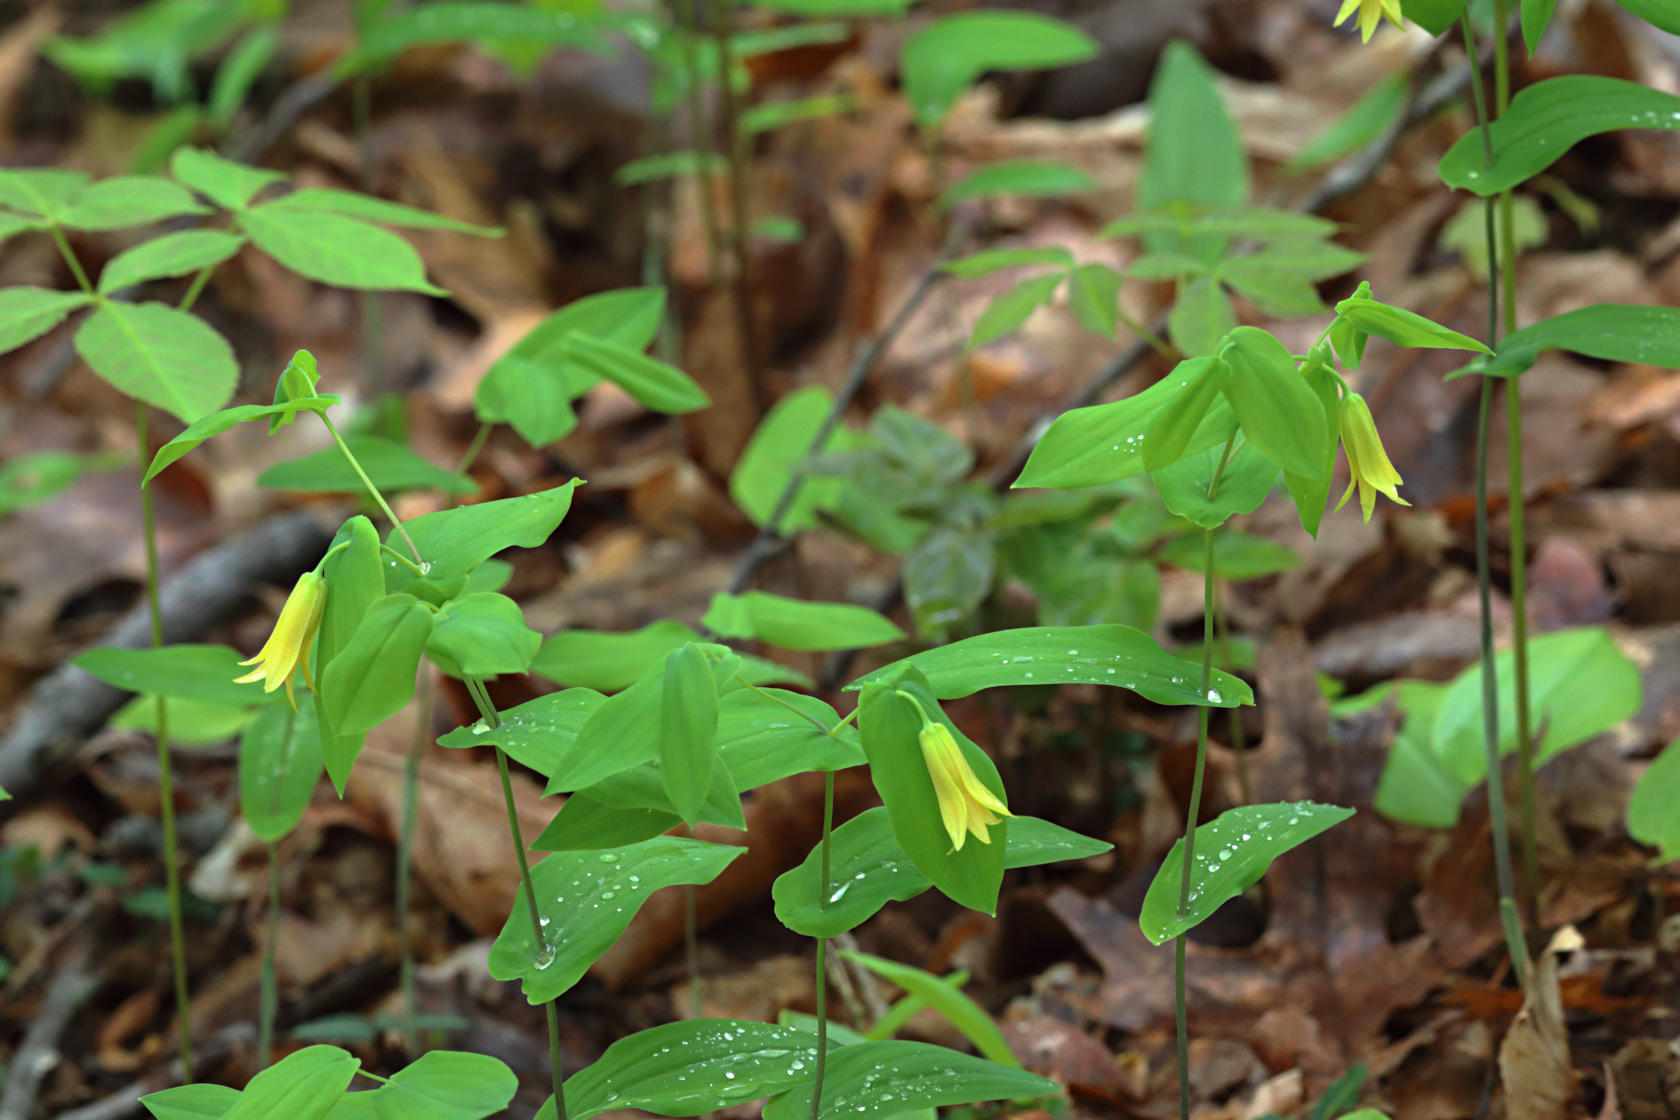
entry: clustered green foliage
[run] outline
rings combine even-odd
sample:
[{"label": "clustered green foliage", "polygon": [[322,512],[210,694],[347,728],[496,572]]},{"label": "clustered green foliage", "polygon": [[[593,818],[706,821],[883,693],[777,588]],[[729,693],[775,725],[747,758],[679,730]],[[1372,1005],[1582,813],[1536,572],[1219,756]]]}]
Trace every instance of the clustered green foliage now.
[{"label": "clustered green foliage", "polygon": [[[212,269],[250,247],[309,279],[341,287],[436,292],[413,249],[385,226],[497,233],[363,195],[319,188],[276,192],[284,177],[171,142],[170,173],[103,180],[52,170],[0,171],[0,236],[46,234],[61,248],[79,290],[0,289],[0,349],[17,349],[82,311],[74,345],[98,376],[186,425],[152,457],[145,481],[236,424],[320,419],[336,447],[269,470],[261,481],[283,489],[362,493],[391,524],[351,516],[297,589],[258,659],[212,644],[86,651],[77,665],[141,696],[120,718],[144,727],[168,698],[180,738],[241,736],[238,788],[245,821],[271,844],[297,825],[324,772],[341,796],[368,732],[411,703],[420,673],[462,680],[481,718],[440,738],[443,748],[495,751],[522,875],[518,896],[488,959],[491,974],[547,1005],[573,987],[657,889],[710,883],[745,849],[693,838],[696,824],[744,828],[743,794],[799,772],[828,775],[823,840],[772,888],[777,918],[817,942],[819,992],[828,940],[933,887],[962,906],[993,913],[1005,870],[1093,856],[1109,846],[1026,814],[963,827],[962,798],[1008,804],[999,771],[942,706],[986,689],[1075,683],[1111,687],[1199,712],[1198,770],[1185,833],[1150,887],[1139,924],[1153,943],[1174,940],[1263,876],[1274,858],[1347,818],[1353,810],[1305,802],[1239,806],[1196,828],[1209,711],[1253,704],[1250,686],[1212,664],[1213,585],[1286,569],[1292,553],[1226,526],[1283,487],[1313,537],[1327,511],[1338,450],[1345,451],[1364,509],[1398,485],[1353,378],[1371,340],[1474,353],[1463,373],[1516,381],[1544,349],[1680,366],[1680,313],[1664,308],[1591,306],[1517,330],[1495,349],[1358,289],[1335,304],[1329,323],[1304,354],[1238,319],[1235,296],[1273,318],[1324,313],[1318,287],[1358,264],[1323,220],[1253,204],[1243,150],[1204,61],[1175,43],[1150,91],[1154,122],[1135,212],[1104,232],[1141,243],[1125,269],[1049,249],[988,248],[945,266],[960,279],[1021,267],[1041,270],[993,300],[969,345],[1004,337],[1063,292],[1077,324],[1105,340],[1127,327],[1120,296],[1127,281],[1173,281],[1169,377],[1130,398],[1066,412],[1047,428],[1008,495],[971,480],[973,453],[935,425],[889,406],[813,446],[833,399],[816,387],[789,394],[765,418],[731,478],[731,495],[752,519],[786,533],[825,524],[903,558],[906,599],[925,648],[851,682],[852,715],[796,689],[812,682],[729,642],[826,652],[902,642],[906,635],[874,610],[754,592],[717,594],[697,629],[666,619],[629,634],[536,633],[506,594],[506,550],[544,546],[568,514],[579,479],[536,494],[452,507],[399,524],[384,493],[417,486],[468,497],[472,482],[373,432],[338,432],[314,357],[300,350],[278,378],[272,403],[228,406],[238,374],[229,343],[189,309]],[[818,1013],[769,1023],[699,1018],[636,1032],[566,1079],[557,1065],[545,1114],[578,1120],[625,1107],[681,1118],[761,1098],[767,1119],[926,1115],[939,1106],[1049,1098],[1061,1087],[1022,1070],[994,1024],[951,977],[852,952],[848,958],[906,993],[886,1017],[859,1033]],[[478,417],[543,448],[577,424],[573,402],[606,380],[657,413],[680,414],[711,403],[682,369],[646,354],[665,317],[664,289],[652,285],[589,296],[551,314],[489,369],[474,398]],[[342,1049],[321,1043],[291,1053],[239,1089],[192,1083],[144,1099],[158,1120],[403,1117],[473,1120],[506,1107],[516,1082],[495,1058],[436,1050],[386,1080]],[[555,46],[601,49],[620,33],[656,62],[658,108],[669,112],[699,81],[750,82],[744,70],[658,12],[613,13],[556,5],[432,3],[401,10],[359,0],[359,40],[340,73],[364,75],[412,45],[470,40],[524,67]],[[226,122],[266,59],[283,5],[157,0],[94,40],[58,41],[53,56],[91,86],[138,73],[184,103],[186,64],[236,38],[210,97],[210,117]],[[1441,161],[1444,182],[1484,198],[1523,183],[1580,138],[1613,128],[1680,127],[1680,98],[1609,79],[1563,76],[1524,89],[1481,141],[1469,135]],[[1402,680],[1337,705],[1344,715],[1392,698],[1405,716],[1377,797],[1379,811],[1426,827],[1448,827],[1488,766],[1479,746],[1480,668],[1446,685]],[[1093,44],[1070,26],[1026,13],[980,12],[937,19],[905,41],[905,95],[932,144],[955,99],[985,71],[1062,66],[1091,56]],[[1539,638],[1529,665],[1542,760],[1623,719],[1639,702],[1639,674],[1602,629]],[[1152,638],[1164,564],[1201,572],[1209,608],[1199,665]],[[734,54],[835,37],[838,19],[903,14],[903,0],[773,0],[767,8],[819,20],[733,38]],[[1059,195],[1095,186],[1075,168],[1013,164],[984,167],[943,194],[947,205],[997,194]],[[1629,806],[1629,831],[1675,857],[1680,743],[1653,764]],[[97,463],[49,455],[6,466],[0,512],[47,498]],[[567,799],[529,847],[547,855],[528,865],[507,775],[511,758]],[[171,223],[87,277],[65,236]],[[1398,110],[1386,86],[1316,144],[1311,163],[1344,150]],[[834,771],[866,765],[883,805],[832,829]],[[980,1056],[893,1037],[920,1007],[932,1007],[963,1032]],[[1036,626],[990,627],[985,604],[1005,577],[1038,593]],[[759,105],[742,123],[747,134],[846,109],[843,97]],[[498,712],[483,682],[518,672],[550,678],[561,690]],[[625,183],[714,170],[708,154],[675,150],[626,168]],[[1365,1076],[1358,1068],[1330,1087],[1311,1115],[1350,1115]],[[1405,13],[1437,34],[1462,14],[1462,2],[1426,0]],[[180,306],[130,297],[190,275]],[[1533,44],[1551,5],[1524,0],[1522,29]],[[1496,690],[1502,710],[1517,704],[1505,663]],[[1662,25],[1662,4],[1627,4]],[[928,744],[951,744],[941,772]],[[352,1093],[357,1074],[383,1084]]]}]

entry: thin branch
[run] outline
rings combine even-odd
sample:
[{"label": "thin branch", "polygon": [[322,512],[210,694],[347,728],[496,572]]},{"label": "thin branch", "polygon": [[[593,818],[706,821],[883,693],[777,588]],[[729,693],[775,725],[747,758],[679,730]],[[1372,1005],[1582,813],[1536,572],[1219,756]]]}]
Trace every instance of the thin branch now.
[{"label": "thin branch", "polygon": [[60,1041],[78,1010],[99,990],[105,980],[89,966],[92,955],[91,941],[84,941],[53,979],[10,1064],[0,1103],[0,1120],[28,1120],[34,1113],[36,1100],[41,1084],[61,1060]]}]

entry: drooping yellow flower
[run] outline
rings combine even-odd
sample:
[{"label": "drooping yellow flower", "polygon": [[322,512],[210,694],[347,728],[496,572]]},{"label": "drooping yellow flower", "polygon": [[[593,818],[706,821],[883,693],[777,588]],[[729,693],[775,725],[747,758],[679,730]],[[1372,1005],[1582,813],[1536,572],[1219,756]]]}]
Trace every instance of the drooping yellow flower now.
[{"label": "drooping yellow flower", "polygon": [[950,731],[944,724],[930,721],[919,732],[918,741],[934,786],[942,822],[953,843],[952,851],[960,850],[971,833],[980,843],[990,844],[989,826],[1001,823],[1001,817],[1013,816],[1001,800],[979,780]]},{"label": "drooping yellow flower", "polygon": [[243,666],[257,666],[251,673],[235,679],[237,684],[263,680],[265,692],[272,692],[284,684],[289,702],[296,708],[293,681],[294,671],[300,667],[310,688],[315,689],[309,662],[309,651],[323,614],[326,594],[326,582],[316,571],[310,571],[301,576],[282,608],[271,635],[255,656],[239,663]]},{"label": "drooping yellow flower", "polygon": [[1332,26],[1338,26],[1357,12],[1362,41],[1368,43],[1381,19],[1386,17],[1396,28],[1404,29],[1400,0],[1345,0]]},{"label": "drooping yellow flower", "polygon": [[1349,392],[1338,404],[1338,424],[1341,440],[1349,462],[1351,478],[1349,486],[1336,508],[1341,509],[1357,486],[1364,520],[1369,523],[1379,491],[1398,504],[1407,506],[1411,505],[1398,495],[1397,489],[1403,480],[1391,463],[1382,444],[1370,411],[1361,395]]}]

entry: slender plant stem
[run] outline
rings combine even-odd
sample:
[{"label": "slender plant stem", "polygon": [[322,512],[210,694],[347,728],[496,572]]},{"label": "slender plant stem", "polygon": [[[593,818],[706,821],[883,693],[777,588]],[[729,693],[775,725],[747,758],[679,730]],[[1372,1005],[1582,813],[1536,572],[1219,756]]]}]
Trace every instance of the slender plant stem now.
[{"label": "slender plant stem", "polygon": [[[818,937],[817,941],[815,987],[816,1043],[810,1120],[816,1120],[820,1112],[826,1065],[828,1026],[826,1001],[827,979],[826,969],[828,937]],[[825,773],[823,824],[820,846],[820,871],[818,899],[818,910],[826,910],[830,896],[831,858],[831,839],[835,794],[835,773],[831,770]]]},{"label": "slender plant stem", "polygon": [[332,422],[324,413],[317,413],[351,466],[377,504],[406,544],[417,563],[424,563],[416,546],[405,527],[392,509],[383,495],[369,477]]},{"label": "slender plant stem", "polygon": [[731,38],[733,27],[733,5],[731,0],[712,0],[711,27],[718,55],[721,144],[728,166],[728,182],[731,219],[731,244],[735,267],[733,277],[734,309],[740,341],[741,357],[755,411],[762,415],[767,403],[758,353],[753,302],[747,196],[747,164],[745,143],[739,129],[739,109],[733,84],[734,52]]},{"label": "slender plant stem", "polygon": [[92,295],[95,290],[86,272],[72,250],[62,230],[54,223],[47,228],[55,245],[70,269],[80,289]]},{"label": "slender plant stem", "polygon": [[[1508,479],[1508,507],[1514,696],[1519,769],[1519,825],[1523,850],[1522,901],[1529,929],[1537,934],[1540,929],[1539,901],[1540,885],[1536,818],[1535,751],[1531,722],[1526,591],[1526,548],[1523,429],[1521,408],[1520,377],[1512,376],[1504,383]],[[1517,330],[1517,290],[1513,198],[1509,188],[1499,194],[1498,242],[1503,291],[1503,331],[1507,335]],[[1504,116],[1510,102],[1510,69],[1508,35],[1508,0],[1495,0],[1495,116]]]},{"label": "slender plant stem", "polygon": [[[359,298],[362,321],[363,389],[370,400],[378,396],[382,389],[382,308],[380,292],[363,290]],[[353,125],[357,152],[359,186],[364,193],[372,194],[374,168],[371,148],[372,82],[368,75],[362,75],[353,83],[352,96]]]},{"label": "slender plant stem", "polygon": [[398,838],[395,894],[399,957],[399,981],[410,1046],[416,1054],[424,1053],[425,1047],[419,1031],[415,963],[409,925],[411,898],[413,837],[416,825],[421,761],[430,737],[433,709],[433,686],[430,666],[422,661],[417,686],[417,721],[409,753],[405,761],[402,809]]},{"label": "slender plant stem", "polygon": [[[1499,737],[1497,672],[1491,610],[1491,577],[1487,472],[1493,386],[1492,379],[1483,377],[1479,398],[1475,456],[1475,536],[1480,625],[1480,656],[1484,743],[1490,823],[1495,856],[1499,915],[1513,969],[1520,983],[1526,983],[1528,955],[1516,904]],[[1489,259],[1488,345],[1496,345],[1500,336],[1500,250],[1496,228],[1494,204],[1490,199],[1484,207],[1484,231]],[[1466,16],[1460,22],[1473,75],[1472,91],[1486,166],[1491,169],[1492,154],[1489,116],[1474,36]],[[1502,42],[1505,24],[1501,21],[1499,34]]]},{"label": "slender plant stem", "polygon": [[268,866],[268,901],[267,930],[261,969],[259,1036],[259,1069],[266,1069],[271,1063],[273,1042],[278,1005],[276,958],[280,905],[280,883],[277,845],[271,841],[267,846]]},{"label": "slender plant stem", "polygon": [[479,426],[456,468],[456,474],[464,473],[473,465],[486,443],[494,427],[493,422],[483,421]]},{"label": "slender plant stem", "polygon": [[[1229,748],[1234,758],[1239,789],[1243,803],[1248,804],[1254,801],[1245,744],[1244,729],[1240,705],[1229,708]],[[1219,583],[1215,588],[1215,622],[1216,644],[1226,658],[1231,656],[1228,612],[1226,605],[1228,587]]]},{"label": "slender plant stem", "polygon": [[717,215],[715,185],[707,157],[714,151],[704,119],[703,90],[696,41],[699,22],[697,13],[699,0],[668,0],[682,49],[682,62],[685,74],[685,100],[692,148],[697,160],[695,175],[702,225],[705,235],[710,286],[715,290],[722,282],[723,243]]},{"label": "slender plant stem", "polygon": [[[161,694],[155,697],[157,730],[156,738],[163,854],[180,1053],[186,1080],[191,1082],[193,1065],[191,1048],[190,995],[188,987],[181,894],[180,856],[176,824],[167,701]],[[160,581],[154,497],[149,485],[141,484],[141,498],[144,542],[146,558],[146,589],[152,648],[163,648],[162,615],[159,588]],[[139,453],[143,471],[148,447],[147,405],[136,401],[136,428]]]},{"label": "slender plant stem", "polygon": [[[1188,915],[1193,867],[1195,834],[1203,785],[1207,748],[1209,717],[1208,707],[1203,703],[1198,706],[1198,724],[1194,775],[1186,818],[1178,914],[1181,919]],[[1188,1120],[1190,1107],[1186,950],[1185,935],[1181,933],[1175,940],[1175,998],[1180,1118]],[[1216,581],[1213,530],[1204,530],[1204,624],[1200,687],[1204,701],[1210,685],[1215,618],[1214,587]],[[1209,491],[1218,488],[1217,472]],[[1226,458],[1228,462],[1230,449],[1228,442]]]},{"label": "slender plant stem", "polygon": [[[531,921],[534,945],[541,946],[546,943],[544,925],[538,903],[517,811],[506,752],[498,745],[495,750],[507,818]],[[548,1032],[551,1082],[557,1120],[566,1120],[567,1114],[563,1086],[563,1072],[559,1041],[557,1010],[554,999],[545,1003]],[[485,723],[491,730],[501,726],[499,716],[482,681],[475,677],[466,677],[465,683]]]}]

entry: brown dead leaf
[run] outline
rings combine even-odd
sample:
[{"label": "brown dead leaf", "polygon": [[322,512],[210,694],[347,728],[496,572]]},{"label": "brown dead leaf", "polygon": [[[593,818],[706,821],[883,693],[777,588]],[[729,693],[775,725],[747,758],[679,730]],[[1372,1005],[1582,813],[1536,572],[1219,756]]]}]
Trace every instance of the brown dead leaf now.
[{"label": "brown dead leaf", "polygon": [[1558,955],[1582,948],[1583,940],[1572,926],[1560,929],[1531,971],[1526,985],[1527,998],[1500,1047],[1498,1061],[1508,1114],[1526,1120],[1565,1120],[1576,1093],[1576,1082],[1570,1059],[1569,1044],[1558,980]]}]

